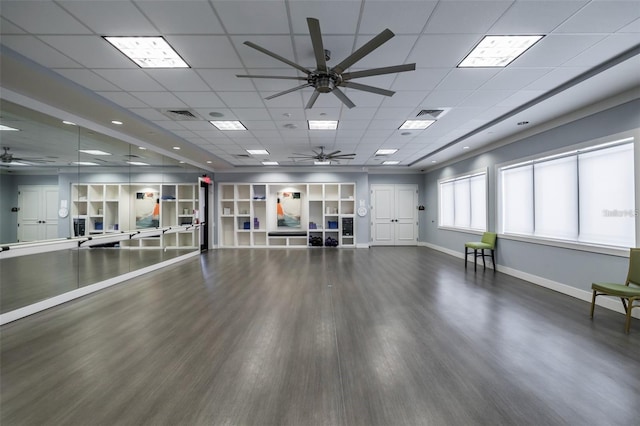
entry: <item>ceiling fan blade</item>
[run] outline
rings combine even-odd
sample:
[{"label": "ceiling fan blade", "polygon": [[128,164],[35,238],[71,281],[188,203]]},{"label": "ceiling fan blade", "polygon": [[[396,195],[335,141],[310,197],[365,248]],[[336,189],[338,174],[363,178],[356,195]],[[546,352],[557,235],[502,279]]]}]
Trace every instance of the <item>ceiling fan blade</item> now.
[{"label": "ceiling fan blade", "polygon": [[345,159],[349,159],[356,155],[355,153],[351,154],[343,154],[341,155],[329,156],[333,159],[338,159],[342,158]]},{"label": "ceiling fan blade", "polygon": [[245,41],[244,44],[257,50],[276,59],[293,67],[303,72],[308,75],[311,71],[283,57],[264,48],[249,41]]},{"label": "ceiling fan blade", "polygon": [[280,76],[258,75],[236,75],[236,77],[243,78],[256,78],[277,79],[283,79],[298,80],[302,80],[306,81],[308,77],[302,77],[284,76]]},{"label": "ceiling fan blade", "polygon": [[392,66],[378,68],[365,70],[346,73],[342,73],[343,80],[349,80],[355,78],[367,77],[392,73],[396,73],[415,70],[417,64],[413,63],[411,64],[407,64]]},{"label": "ceiling fan blade", "polygon": [[350,109],[354,107],[355,107],[355,105],[339,88],[335,87],[331,92],[337,97]]},{"label": "ceiling fan blade", "polygon": [[305,109],[311,109],[316,101],[320,93],[316,90],[315,89],[305,107]]},{"label": "ceiling fan blade", "polygon": [[327,153],[326,156],[330,157],[335,155],[341,152],[342,151],[338,150],[336,151],[335,151],[331,153]]},{"label": "ceiling fan blade", "polygon": [[323,71],[323,72],[327,70],[326,63],[325,55],[320,27],[318,19],[312,18],[307,18],[307,21],[312,43],[316,61],[318,71]]},{"label": "ceiling fan blade", "polygon": [[334,71],[339,74],[363,58],[367,55],[390,39],[396,35],[391,30],[386,29],[366,43],[332,69]]},{"label": "ceiling fan blade", "polygon": [[307,83],[302,85],[301,85],[272,95],[265,98],[267,100],[269,100],[282,95],[287,94],[300,89],[307,87],[311,87],[311,84]]},{"label": "ceiling fan blade", "polygon": [[344,81],[340,84],[342,86],[354,89],[359,90],[365,91],[382,95],[387,96],[391,96],[396,92],[388,90],[371,86],[348,81],[344,82]]}]

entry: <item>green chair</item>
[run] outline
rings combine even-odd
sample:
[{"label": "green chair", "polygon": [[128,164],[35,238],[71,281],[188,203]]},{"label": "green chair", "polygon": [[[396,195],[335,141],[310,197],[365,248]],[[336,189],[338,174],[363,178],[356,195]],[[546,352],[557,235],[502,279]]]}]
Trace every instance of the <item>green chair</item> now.
[{"label": "green chair", "polygon": [[625,284],[609,283],[592,283],[593,294],[590,315],[593,319],[596,297],[601,295],[614,296],[621,299],[626,315],[625,332],[628,333],[630,329],[632,308],[640,307],[640,248],[630,248],[629,269]]},{"label": "green chair", "polygon": [[[485,256],[491,256],[494,270],[496,269],[494,256],[497,234],[492,232],[484,232],[480,242],[469,242],[465,243],[465,269],[467,266],[467,256],[471,253],[470,249],[473,249],[474,261],[474,271],[477,270],[477,257],[482,257],[483,262],[483,266],[486,270]],[[485,254],[485,250],[490,250],[490,253]],[[481,253],[477,253],[479,249]]]}]

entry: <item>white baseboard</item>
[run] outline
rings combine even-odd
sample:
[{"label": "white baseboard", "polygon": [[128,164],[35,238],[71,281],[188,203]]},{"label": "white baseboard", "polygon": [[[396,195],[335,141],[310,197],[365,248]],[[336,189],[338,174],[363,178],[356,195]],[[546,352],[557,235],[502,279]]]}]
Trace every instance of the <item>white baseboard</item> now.
[{"label": "white baseboard", "polygon": [[370,244],[366,243],[357,243],[356,246],[356,248],[366,248],[366,249],[370,248]]},{"label": "white baseboard", "polygon": [[6,313],[0,314],[0,325],[3,325],[72,300],[76,299],[122,282],[182,261],[192,257],[200,255],[200,251],[196,251],[156,264],[143,268],[87,286],[76,289],[42,301]]},{"label": "white baseboard", "polygon": [[[498,264],[495,269],[498,271],[532,283],[587,302],[591,303],[592,295],[591,291],[584,290],[565,284]],[[603,297],[601,296],[596,299],[596,305],[625,315],[625,312],[618,298]],[[453,250],[428,243],[422,242],[418,245],[433,249],[464,260],[464,253]],[[640,312],[633,310],[632,317],[640,319]],[[491,264],[487,262],[487,268],[492,268]]]}]

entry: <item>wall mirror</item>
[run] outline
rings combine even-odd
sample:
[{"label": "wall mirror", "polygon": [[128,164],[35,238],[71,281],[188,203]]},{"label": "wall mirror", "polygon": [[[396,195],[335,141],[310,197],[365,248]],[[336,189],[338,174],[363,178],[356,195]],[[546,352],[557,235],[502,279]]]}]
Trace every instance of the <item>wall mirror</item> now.
[{"label": "wall mirror", "polygon": [[[5,313],[89,285],[97,283],[189,253],[199,250],[199,234],[193,225],[198,202],[198,177],[203,174],[203,170],[143,147],[135,146],[117,139],[2,99],[0,103],[0,154],[0,246],[13,249],[12,257],[0,257],[0,313]],[[37,249],[44,246],[49,248],[43,252]]]}]

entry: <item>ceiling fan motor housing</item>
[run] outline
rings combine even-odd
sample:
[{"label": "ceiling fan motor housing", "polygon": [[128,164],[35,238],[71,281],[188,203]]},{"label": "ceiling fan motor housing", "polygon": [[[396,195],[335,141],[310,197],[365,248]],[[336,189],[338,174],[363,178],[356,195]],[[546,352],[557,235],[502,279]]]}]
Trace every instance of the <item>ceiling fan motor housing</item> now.
[{"label": "ceiling fan motor housing", "polygon": [[313,85],[318,92],[323,93],[328,93],[332,91],[339,83],[339,76],[334,73],[312,73],[309,83]]}]

